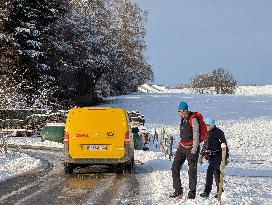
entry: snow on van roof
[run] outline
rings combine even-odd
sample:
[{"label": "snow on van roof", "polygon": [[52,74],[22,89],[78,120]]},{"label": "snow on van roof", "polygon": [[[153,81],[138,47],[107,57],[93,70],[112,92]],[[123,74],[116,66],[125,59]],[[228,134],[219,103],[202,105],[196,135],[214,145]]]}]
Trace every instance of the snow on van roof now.
[{"label": "snow on van roof", "polygon": [[47,123],[46,126],[65,126],[65,123]]}]

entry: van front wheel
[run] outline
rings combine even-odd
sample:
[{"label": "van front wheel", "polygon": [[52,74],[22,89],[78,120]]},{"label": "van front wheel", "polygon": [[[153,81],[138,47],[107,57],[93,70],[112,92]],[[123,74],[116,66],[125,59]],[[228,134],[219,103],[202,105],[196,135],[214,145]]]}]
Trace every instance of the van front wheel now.
[{"label": "van front wheel", "polygon": [[64,165],[64,168],[65,174],[73,174],[73,166],[71,165]]}]

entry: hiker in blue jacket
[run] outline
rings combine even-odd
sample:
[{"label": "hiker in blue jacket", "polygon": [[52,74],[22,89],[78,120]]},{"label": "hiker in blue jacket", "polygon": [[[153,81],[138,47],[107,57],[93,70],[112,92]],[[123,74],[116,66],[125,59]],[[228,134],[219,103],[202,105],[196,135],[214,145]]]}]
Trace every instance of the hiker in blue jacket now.
[{"label": "hiker in blue jacket", "polygon": [[228,148],[225,136],[223,131],[217,127],[214,120],[210,118],[208,118],[204,119],[207,127],[208,136],[207,140],[205,143],[201,152],[203,156],[207,159],[209,163],[206,176],[206,182],[204,192],[200,194],[200,196],[205,198],[209,197],[209,195],[212,189],[213,179],[214,176],[217,188],[217,194],[213,197],[217,198],[218,196],[219,191],[220,169],[221,159],[222,157],[221,144],[225,143],[227,147],[226,158],[226,162],[228,162],[229,154]]}]

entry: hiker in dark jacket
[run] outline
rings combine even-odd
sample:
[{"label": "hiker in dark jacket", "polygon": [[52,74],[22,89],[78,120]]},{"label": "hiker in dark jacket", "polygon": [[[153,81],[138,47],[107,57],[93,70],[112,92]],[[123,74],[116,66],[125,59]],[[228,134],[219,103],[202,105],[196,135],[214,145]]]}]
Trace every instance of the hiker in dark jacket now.
[{"label": "hiker in dark jacket", "polygon": [[197,165],[198,157],[200,149],[199,144],[199,138],[200,128],[198,120],[195,118],[192,119],[192,126],[189,121],[192,114],[188,109],[187,103],[181,102],[178,107],[178,111],[181,117],[180,134],[181,142],[180,140],[179,146],[176,152],[172,167],[173,188],[175,189],[174,193],[170,195],[170,198],[181,198],[183,195],[183,188],[181,184],[180,173],[181,168],[187,158],[189,169],[188,173],[189,175],[189,188],[190,190],[188,194],[188,199],[194,199],[196,195],[197,175]]},{"label": "hiker in dark jacket", "polygon": [[207,127],[208,135],[207,141],[205,143],[201,152],[203,156],[207,159],[209,163],[206,176],[206,182],[204,192],[200,194],[201,197],[205,197],[205,198],[209,197],[209,195],[212,189],[213,179],[214,176],[217,188],[217,194],[215,195],[216,199],[218,197],[219,189],[220,171],[220,167],[222,155],[221,148],[221,144],[225,144],[227,148],[226,157],[226,162],[228,162],[229,154],[228,148],[226,140],[224,133],[221,129],[217,128],[214,120],[210,118],[207,118],[203,121],[205,121]]}]

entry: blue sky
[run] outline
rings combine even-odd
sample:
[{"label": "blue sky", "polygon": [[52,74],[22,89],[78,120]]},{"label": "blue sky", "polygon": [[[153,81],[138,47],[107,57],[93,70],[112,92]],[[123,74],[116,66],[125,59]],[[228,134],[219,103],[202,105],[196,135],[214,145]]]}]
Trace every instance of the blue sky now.
[{"label": "blue sky", "polygon": [[149,12],[147,27],[147,38],[146,36],[148,62],[152,65],[155,75],[155,83],[170,85],[176,85],[182,83],[189,83],[193,75],[201,73],[209,72],[213,69],[220,67],[228,69],[236,78],[239,84],[272,84],[272,0],[197,0],[131,0]]}]

